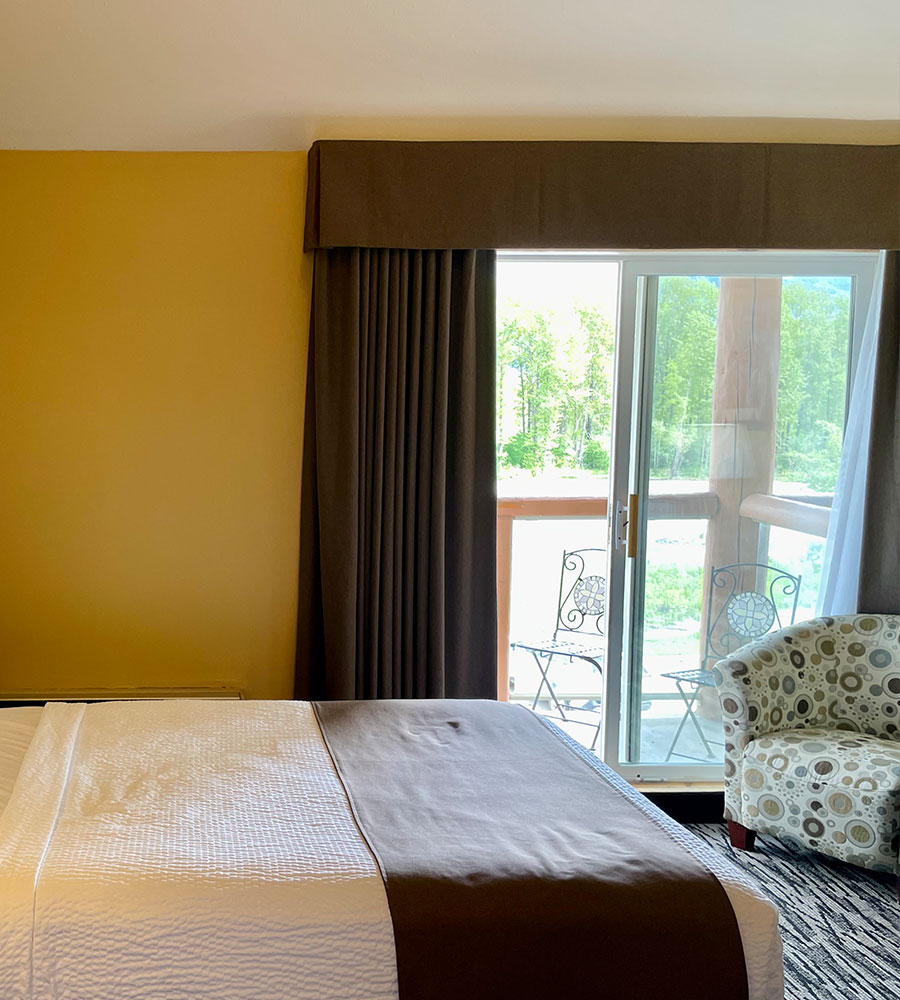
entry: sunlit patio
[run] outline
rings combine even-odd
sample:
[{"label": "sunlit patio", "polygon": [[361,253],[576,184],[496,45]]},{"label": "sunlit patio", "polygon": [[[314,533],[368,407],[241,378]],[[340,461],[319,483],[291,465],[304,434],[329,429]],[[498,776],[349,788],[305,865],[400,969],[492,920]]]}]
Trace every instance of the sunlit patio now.
[{"label": "sunlit patio", "polygon": [[[507,573],[501,572],[501,631],[507,648],[504,668],[509,700],[529,706],[550,718],[586,747],[593,748],[601,719],[603,684],[602,671],[580,656],[557,652],[549,663],[530,648],[560,632],[556,620],[560,589],[560,561],[562,553],[591,546],[605,549],[607,542],[606,499],[570,497],[505,498],[498,503],[501,566],[509,567]],[[711,763],[721,760],[723,740],[714,691],[682,683],[668,675],[699,669],[704,658],[703,621],[697,616],[667,623],[647,622],[643,635],[640,691],[632,693],[634,725],[639,727],[640,760]],[[708,519],[716,504],[694,484],[657,483],[656,502],[651,502],[648,559],[665,558],[668,564],[682,568],[704,565]],[[770,527],[770,531],[781,530],[779,549],[782,558],[795,565],[809,560],[809,548],[822,544],[814,535]],[[793,614],[810,618],[814,613],[808,589]],[[698,573],[696,606],[708,588]],[[693,484],[694,491],[673,492]],[[598,658],[600,667],[606,669],[602,652]],[[689,701],[694,712],[686,714]],[[788,517],[797,513],[788,507]]]}]

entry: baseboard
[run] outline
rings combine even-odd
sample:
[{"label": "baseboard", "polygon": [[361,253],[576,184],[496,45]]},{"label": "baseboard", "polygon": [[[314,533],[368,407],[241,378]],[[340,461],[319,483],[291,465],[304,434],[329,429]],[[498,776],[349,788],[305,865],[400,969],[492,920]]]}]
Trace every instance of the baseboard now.
[{"label": "baseboard", "polygon": [[242,693],[240,689],[227,687],[183,687],[162,687],[160,688],[117,688],[111,689],[95,688],[56,690],[9,691],[0,693],[0,706],[10,707],[24,705],[44,704],[50,701],[83,702],[91,702],[125,700],[157,700],[177,698],[242,700]]}]

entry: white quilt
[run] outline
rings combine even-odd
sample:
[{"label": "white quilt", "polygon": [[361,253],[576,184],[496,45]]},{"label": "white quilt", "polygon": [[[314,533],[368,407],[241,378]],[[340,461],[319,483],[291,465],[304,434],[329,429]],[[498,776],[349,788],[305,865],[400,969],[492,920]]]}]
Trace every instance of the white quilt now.
[{"label": "white quilt", "polygon": [[308,703],[170,701],[47,706],[0,824],[0,998],[12,1000],[397,1000],[396,971],[392,928],[383,884],[372,856],[358,831]]},{"label": "white quilt", "polygon": [[[300,702],[165,701],[46,706],[0,824],[0,999],[18,1000],[398,1000],[392,927],[384,888],[374,860],[357,827],[309,704]],[[659,814],[686,846],[717,871],[735,910],[743,940],[752,1000],[782,1000],[781,946],[775,910],[727,863]]]}]

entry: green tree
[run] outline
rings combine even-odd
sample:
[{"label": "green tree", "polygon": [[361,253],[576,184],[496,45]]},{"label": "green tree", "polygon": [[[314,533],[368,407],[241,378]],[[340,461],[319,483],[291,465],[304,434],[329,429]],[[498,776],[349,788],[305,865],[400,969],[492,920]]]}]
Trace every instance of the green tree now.
[{"label": "green tree", "polygon": [[517,430],[500,444],[502,462],[511,466],[534,471],[543,467],[552,444],[551,433],[558,418],[562,381],[557,358],[556,344],[546,318],[539,312],[528,317],[510,316],[503,322],[498,333],[498,358],[501,374],[506,366],[516,372],[515,406],[517,417]]},{"label": "green tree", "polygon": [[776,436],[776,477],[782,480],[799,481],[815,490],[832,491],[836,483],[842,443],[847,373],[850,314],[850,290],[808,279],[785,279],[782,291],[781,341]]},{"label": "green tree", "polygon": [[[563,321],[551,314],[524,311],[511,305],[503,309],[498,334],[498,456],[501,466],[537,471],[550,466],[608,472],[614,329],[598,308],[574,303],[572,316]],[[507,418],[510,413],[515,414],[514,427]]]},{"label": "green tree", "polygon": [[654,361],[654,393],[652,413],[651,475],[655,478],[705,478],[708,474],[718,299],[718,287],[706,277],[660,277],[659,282],[656,347]]},{"label": "green tree", "polygon": [[614,346],[614,329],[597,307],[575,304],[579,335],[570,337],[565,347],[568,362],[560,409],[560,421],[554,453],[558,465],[608,472],[611,421],[612,369]]},{"label": "green tree", "polygon": [[[573,302],[572,313],[559,317],[506,304],[502,309],[498,337],[498,459],[501,466],[537,471],[550,467],[608,472],[609,463],[614,329],[597,307]],[[842,441],[850,307],[849,285],[832,280],[787,278],[783,283],[779,385],[777,414],[776,477],[782,480],[797,480],[818,491],[834,489]],[[704,479],[709,475],[710,439],[717,334],[718,280],[700,276],[664,276],[659,279],[654,363],[650,472],[656,479]]]}]

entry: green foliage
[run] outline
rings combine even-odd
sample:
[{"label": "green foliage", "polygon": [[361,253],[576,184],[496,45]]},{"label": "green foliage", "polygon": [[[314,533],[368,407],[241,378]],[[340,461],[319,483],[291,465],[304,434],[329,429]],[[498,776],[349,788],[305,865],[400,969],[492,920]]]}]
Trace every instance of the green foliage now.
[{"label": "green foliage", "polygon": [[600,440],[592,440],[585,448],[583,456],[583,467],[590,470],[602,473],[608,473],[609,469],[609,452]]},{"label": "green foliage", "polygon": [[[578,469],[608,470],[608,446],[610,433],[612,360],[614,335],[612,327],[598,309],[575,304],[573,325],[561,336],[553,324],[554,316],[527,312],[512,307],[502,319],[498,333],[498,390],[499,456],[501,467],[538,471],[547,467]],[[504,433],[504,423],[515,426],[515,431]]]},{"label": "green foliage", "polygon": [[702,566],[686,567],[675,565],[648,565],[646,574],[644,612],[646,625],[661,627],[677,625],[687,620],[699,621],[701,611],[702,589]]},{"label": "green foliage", "polygon": [[545,450],[541,442],[529,436],[526,432],[520,431],[514,435],[502,445],[502,454],[506,465],[517,468],[532,470],[543,468]]},{"label": "green foliage", "polygon": [[832,491],[835,485],[840,461],[845,404],[850,306],[850,292],[832,286],[793,279],[784,281],[782,291],[781,343],[776,441],[776,478],[800,481],[816,491]]},{"label": "green foliage", "polygon": [[825,541],[811,540],[799,562],[790,564],[780,556],[780,542],[786,534],[793,534],[786,529],[772,528],[770,533],[769,560],[771,565],[791,574],[801,576],[801,583],[798,604],[799,608],[815,608],[825,555]]},{"label": "green foliage", "polygon": [[[611,324],[596,308],[573,303],[572,314],[564,317],[507,306],[502,312],[498,337],[498,458],[501,467],[538,471],[551,468],[608,472],[609,460],[614,334]],[[783,285],[776,439],[776,479],[797,481],[816,491],[831,491],[836,480],[842,442],[850,307],[849,284],[836,280],[785,278]],[[654,361],[650,474],[655,479],[704,479],[708,478],[717,332],[718,280],[707,277],[660,276]]]},{"label": "green foliage", "polygon": [[706,277],[660,277],[659,282],[650,465],[652,477],[661,479],[704,478],[708,476],[718,297],[717,286]]},{"label": "green foliage", "polygon": [[551,443],[549,439],[561,390],[561,383],[555,339],[544,316],[536,312],[526,324],[513,317],[501,327],[498,337],[498,360],[502,367],[512,368],[516,374],[516,405],[518,430],[503,448],[503,455],[508,463],[517,467],[534,470],[543,467]]}]

